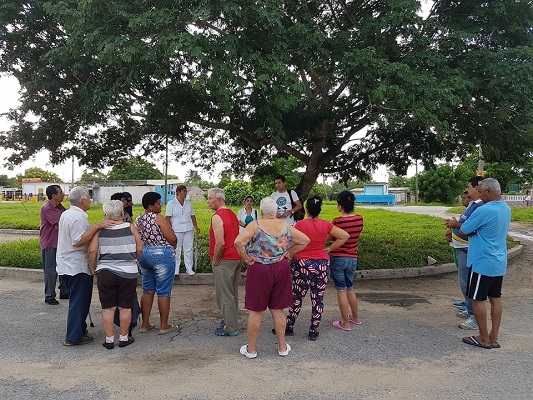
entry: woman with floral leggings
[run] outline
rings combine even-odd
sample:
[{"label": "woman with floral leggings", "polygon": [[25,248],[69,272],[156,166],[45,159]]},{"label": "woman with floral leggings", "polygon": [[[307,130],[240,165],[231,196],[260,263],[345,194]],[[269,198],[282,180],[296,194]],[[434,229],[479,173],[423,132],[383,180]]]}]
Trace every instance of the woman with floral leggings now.
[{"label": "woman with floral leggings", "polygon": [[[305,209],[307,218],[297,223],[294,227],[309,237],[310,242],[305,249],[295,254],[291,264],[292,274],[293,303],[287,316],[286,335],[293,335],[293,327],[301,309],[302,301],[309,289],[311,290],[312,312],[308,338],[313,341],[317,340],[319,334],[318,330],[323,310],[323,298],[328,278],[329,258],[329,252],[338,248],[349,238],[348,233],[332,224],[331,222],[318,218],[321,211],[322,199],[316,195],[307,200]],[[335,240],[330,246],[324,247],[327,236],[331,235]]]}]

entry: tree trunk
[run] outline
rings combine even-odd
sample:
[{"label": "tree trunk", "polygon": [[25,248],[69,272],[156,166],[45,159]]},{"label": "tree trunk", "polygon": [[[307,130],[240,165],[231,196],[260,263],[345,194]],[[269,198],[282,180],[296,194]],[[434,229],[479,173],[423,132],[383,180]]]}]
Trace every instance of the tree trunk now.
[{"label": "tree trunk", "polygon": [[323,156],[323,151],[322,151],[325,140],[328,134],[328,129],[330,129],[330,125],[329,120],[324,120],[321,125],[321,128],[314,137],[314,143],[311,149],[311,153],[306,165],[306,169],[297,188],[297,190],[303,205],[303,203],[307,198],[320,173],[320,163]]},{"label": "tree trunk", "polygon": [[296,190],[299,195],[302,205],[307,198],[319,175],[318,169],[316,165],[312,167],[308,165],[305,172],[300,181],[296,189]]}]

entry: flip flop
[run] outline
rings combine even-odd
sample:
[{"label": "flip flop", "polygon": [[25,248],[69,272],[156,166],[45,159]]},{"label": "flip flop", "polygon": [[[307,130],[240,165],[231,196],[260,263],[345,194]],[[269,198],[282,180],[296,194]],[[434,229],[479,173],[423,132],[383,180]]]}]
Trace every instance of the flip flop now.
[{"label": "flip flop", "polygon": [[340,329],[346,331],[350,331],[353,329],[349,328],[346,328],[341,325],[341,321],[334,321],[332,324],[335,328]]},{"label": "flip flop", "polygon": [[157,328],[154,324],[150,324],[149,328],[145,330],[139,329],[139,333],[143,334],[148,332],[149,331]]},{"label": "flip flop", "polygon": [[494,347],[491,345],[484,345],[477,340],[475,336],[468,336],[470,337],[465,337],[461,340],[466,344],[482,348],[488,349],[492,349]]},{"label": "flip flop", "polygon": [[363,324],[362,321],[358,320],[354,320],[350,314],[349,316],[349,322],[350,322],[356,325],[361,325]]},{"label": "flip flop", "polygon": [[498,349],[502,347],[501,346],[500,344],[496,342],[496,343],[492,345],[492,348]]},{"label": "flip flop", "polygon": [[165,335],[169,333],[178,331],[179,327],[178,325],[174,325],[176,326],[172,326],[172,328],[168,330],[164,331],[161,331],[157,334],[160,335]]}]

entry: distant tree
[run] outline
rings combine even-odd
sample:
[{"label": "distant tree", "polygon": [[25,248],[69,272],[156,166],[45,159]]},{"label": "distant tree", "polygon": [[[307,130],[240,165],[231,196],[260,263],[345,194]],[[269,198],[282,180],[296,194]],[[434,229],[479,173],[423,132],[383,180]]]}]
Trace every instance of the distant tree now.
[{"label": "distant tree", "polygon": [[202,179],[198,171],[197,170],[189,169],[185,176],[185,182],[191,184],[196,183],[201,181]]},{"label": "distant tree", "polygon": [[388,183],[389,187],[395,187],[393,188],[404,187],[409,187],[409,182],[408,184],[409,179],[405,176],[395,174],[393,171],[389,171],[388,176]]},{"label": "distant tree", "polygon": [[309,193],[309,197],[314,196],[319,196],[324,200],[330,200],[333,198],[332,195],[332,190],[331,186],[318,183],[314,185]]},{"label": "distant tree", "polygon": [[230,171],[229,170],[225,170],[221,172],[221,178],[217,186],[218,187],[223,189],[232,181],[231,176],[232,176]]},{"label": "distant tree", "polygon": [[466,189],[468,179],[473,175],[463,166],[459,165],[455,168],[447,164],[437,166],[433,166],[429,168],[423,173],[419,175],[419,193],[420,199],[424,202],[439,202],[449,204],[453,204],[461,193]]},{"label": "distant tree", "polygon": [[18,187],[17,184],[18,184],[16,178],[10,178],[6,175],[0,175],[0,186],[7,187]]},{"label": "distant tree", "polygon": [[82,175],[77,182],[77,183],[82,184],[86,184],[99,183],[107,181],[108,179],[107,175],[101,172],[94,170],[87,170],[87,169],[83,171]]},{"label": "distant tree", "polygon": [[134,158],[123,159],[118,162],[111,170],[108,175],[108,180],[134,180],[157,179],[162,179],[163,175],[153,163],[146,161],[139,157],[132,157]]},{"label": "distant tree", "polygon": [[224,189],[225,194],[226,198],[226,203],[229,205],[241,205],[245,197],[249,195],[253,196],[251,183],[239,180],[228,183]]},{"label": "distant tree", "polygon": [[[530,179],[531,169],[533,165],[531,158],[525,159],[518,157],[511,161],[501,161],[497,162],[485,161],[484,166],[485,176],[494,178],[498,180],[501,186],[502,191],[507,191],[510,184],[517,184],[520,186],[527,186],[528,179]],[[472,175],[475,175],[478,167],[478,154],[472,154],[464,159],[461,163]]]},{"label": "distant tree", "polygon": [[63,181],[57,174],[42,169],[38,167],[32,167],[25,170],[23,174],[16,175],[16,180],[20,185],[23,179],[36,178],[40,178],[44,182],[58,183]]}]

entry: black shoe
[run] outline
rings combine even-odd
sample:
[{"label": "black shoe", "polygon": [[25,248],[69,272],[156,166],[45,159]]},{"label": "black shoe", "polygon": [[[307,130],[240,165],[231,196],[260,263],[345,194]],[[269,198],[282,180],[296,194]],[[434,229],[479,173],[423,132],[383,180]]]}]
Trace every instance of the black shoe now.
[{"label": "black shoe", "polygon": [[62,299],[69,299],[69,295],[67,294],[60,294],[59,298]]},{"label": "black shoe", "polygon": [[54,298],[49,299],[45,300],[45,303],[49,305],[57,305],[60,303]]},{"label": "black shoe", "polygon": [[110,350],[114,348],[114,343],[103,342],[102,345],[106,348]]},{"label": "black shoe", "polygon": [[66,341],[62,344],[65,346],[71,346],[84,345],[93,342],[93,337],[89,336],[85,337],[84,336],[80,342],[72,342]]},{"label": "black shoe", "polygon": [[312,332],[310,331],[308,335],[308,339],[312,341],[316,341],[318,339],[319,333],[320,332]]},{"label": "black shoe", "polygon": [[[285,335],[288,336],[294,336],[294,334],[293,327],[291,327],[287,325],[285,331]],[[273,335],[274,334],[276,334],[276,332],[274,328],[272,330]]]},{"label": "black shoe", "polygon": [[119,347],[125,347],[131,344],[135,341],[134,337],[130,336],[129,336],[127,341],[124,341],[120,340],[119,343]]}]

